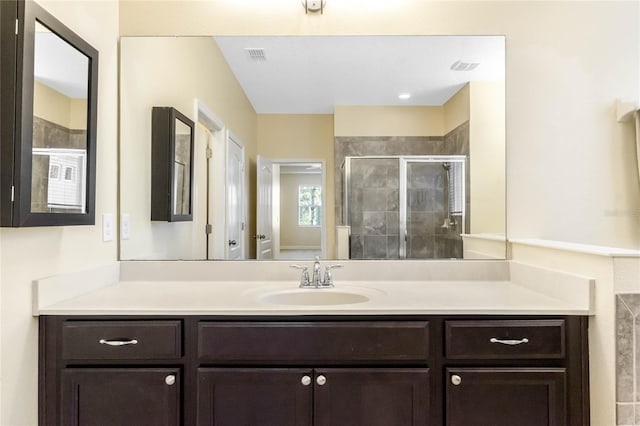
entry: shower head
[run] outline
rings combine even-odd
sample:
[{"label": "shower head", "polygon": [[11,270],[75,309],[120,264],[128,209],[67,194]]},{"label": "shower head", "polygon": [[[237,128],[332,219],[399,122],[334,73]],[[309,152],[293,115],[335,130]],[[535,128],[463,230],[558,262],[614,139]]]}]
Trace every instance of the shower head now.
[{"label": "shower head", "polygon": [[451,166],[452,165],[448,162],[444,162],[443,164],[442,162],[442,165],[445,170],[449,170]]}]

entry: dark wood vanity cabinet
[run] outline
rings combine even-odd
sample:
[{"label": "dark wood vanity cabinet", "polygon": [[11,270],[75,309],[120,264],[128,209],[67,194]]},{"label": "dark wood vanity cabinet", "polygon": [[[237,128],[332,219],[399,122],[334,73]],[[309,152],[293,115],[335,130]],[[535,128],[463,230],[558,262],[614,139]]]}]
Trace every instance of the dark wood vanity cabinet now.
[{"label": "dark wood vanity cabinet", "polygon": [[440,426],[588,426],[587,317],[390,316],[370,317],[341,316],[255,317],[114,317],[44,316],[40,320],[40,425],[86,425],[311,426]]}]

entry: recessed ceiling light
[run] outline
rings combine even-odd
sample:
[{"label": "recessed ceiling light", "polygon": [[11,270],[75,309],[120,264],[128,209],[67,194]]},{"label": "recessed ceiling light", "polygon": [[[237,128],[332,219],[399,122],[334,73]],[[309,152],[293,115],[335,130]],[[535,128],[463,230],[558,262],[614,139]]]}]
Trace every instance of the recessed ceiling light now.
[{"label": "recessed ceiling light", "polygon": [[411,95],[410,93],[402,93],[398,95],[398,98],[404,100],[408,99],[412,96]]}]

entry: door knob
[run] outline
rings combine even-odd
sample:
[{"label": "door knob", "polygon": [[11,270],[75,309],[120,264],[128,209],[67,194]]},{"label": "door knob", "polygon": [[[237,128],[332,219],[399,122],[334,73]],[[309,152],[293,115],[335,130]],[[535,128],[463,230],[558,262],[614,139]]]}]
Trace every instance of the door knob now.
[{"label": "door knob", "polygon": [[311,378],[307,375],[306,375],[302,377],[301,382],[304,386],[309,386],[311,383]]},{"label": "door knob", "polygon": [[316,380],[317,384],[321,386],[325,385],[327,381],[326,377],[323,375],[319,375]]},{"label": "door knob", "polygon": [[229,246],[233,247],[233,246],[237,245],[237,244],[236,240],[229,240],[228,242]]},{"label": "door knob", "polygon": [[460,376],[458,375],[452,375],[451,378],[451,383],[455,386],[457,386],[461,384],[462,382],[462,380]]}]

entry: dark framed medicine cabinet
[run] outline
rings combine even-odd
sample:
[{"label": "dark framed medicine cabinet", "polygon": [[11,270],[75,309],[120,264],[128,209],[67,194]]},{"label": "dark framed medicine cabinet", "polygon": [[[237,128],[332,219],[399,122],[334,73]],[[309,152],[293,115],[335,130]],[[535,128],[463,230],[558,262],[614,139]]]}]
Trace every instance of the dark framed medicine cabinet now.
[{"label": "dark framed medicine cabinet", "polygon": [[0,4],[0,55],[2,63],[0,82],[1,99],[0,114],[1,131],[0,150],[1,173],[0,178],[0,225],[6,227],[81,225],[95,225],[96,144],[98,65],[98,51],[52,15],[31,0],[2,0]]},{"label": "dark framed medicine cabinet", "polygon": [[174,222],[193,220],[192,201],[194,146],[194,122],[173,107],[152,107],[152,161],[151,220]]}]

